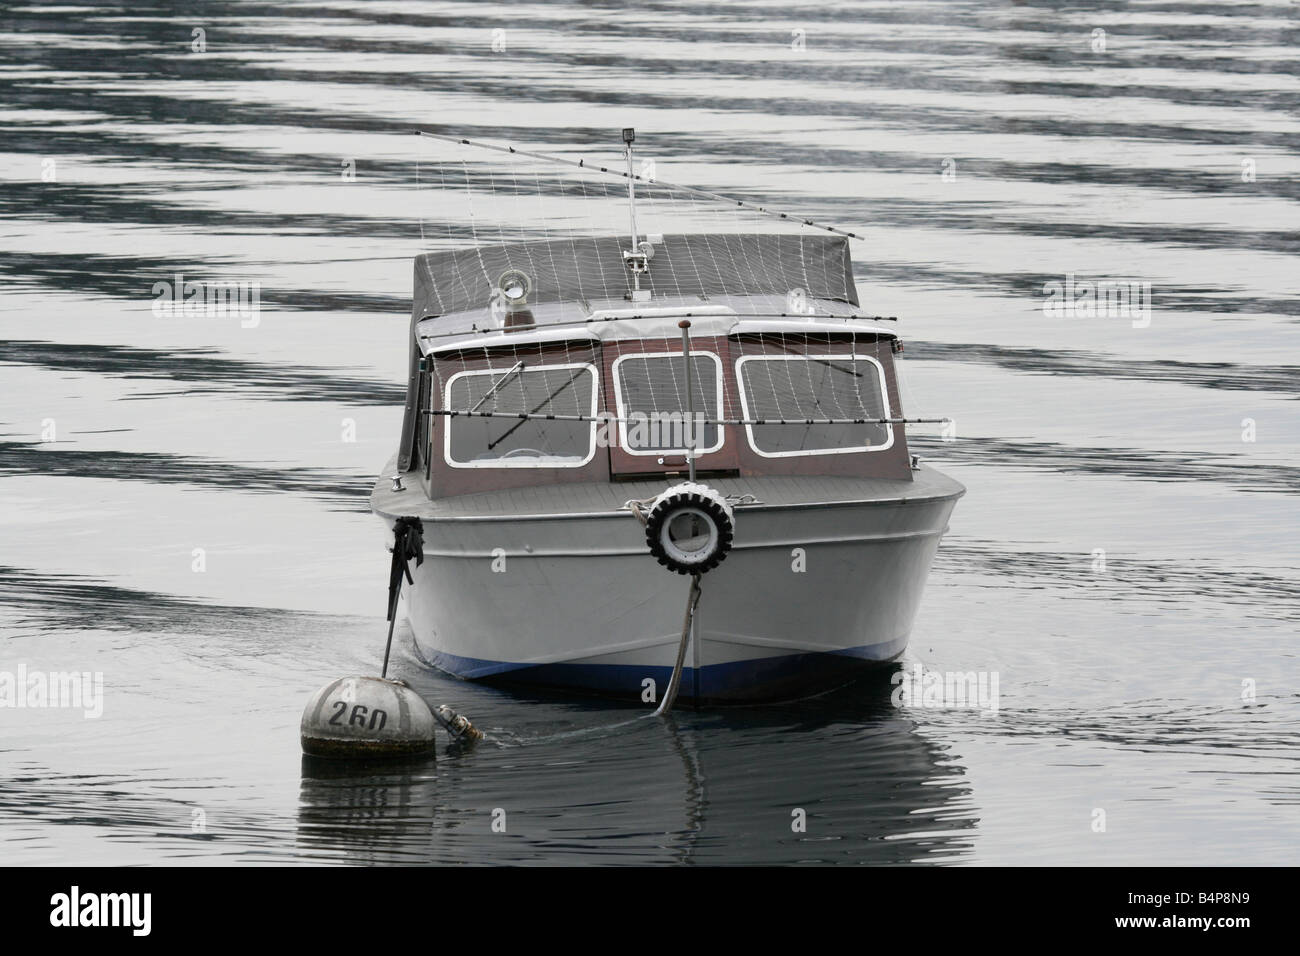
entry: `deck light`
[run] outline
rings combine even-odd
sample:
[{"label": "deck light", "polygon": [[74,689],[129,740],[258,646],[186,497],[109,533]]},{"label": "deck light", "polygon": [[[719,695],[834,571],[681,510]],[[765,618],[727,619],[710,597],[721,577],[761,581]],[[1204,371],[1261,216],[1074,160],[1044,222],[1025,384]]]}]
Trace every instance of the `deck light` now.
[{"label": "deck light", "polygon": [[497,287],[503,298],[507,311],[514,311],[526,307],[528,294],[531,290],[532,282],[526,273],[516,269],[510,269],[503,273],[497,281]]}]

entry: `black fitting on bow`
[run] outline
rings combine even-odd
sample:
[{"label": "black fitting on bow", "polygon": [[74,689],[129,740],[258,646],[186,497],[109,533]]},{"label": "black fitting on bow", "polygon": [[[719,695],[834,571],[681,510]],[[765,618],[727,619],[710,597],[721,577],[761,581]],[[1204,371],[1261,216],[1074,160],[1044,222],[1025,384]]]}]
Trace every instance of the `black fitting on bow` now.
[{"label": "black fitting on bow", "polygon": [[422,523],[418,517],[398,517],[394,527],[394,541],[390,571],[390,577],[387,620],[392,621],[396,612],[403,575],[408,583],[414,584],[408,562],[414,557],[417,567],[424,563]]},{"label": "black fitting on bow", "polygon": [[397,518],[394,528],[394,543],[392,551],[387,619],[389,623],[388,635],[381,677],[386,678],[390,655],[396,613],[403,575],[409,583],[414,584],[408,562],[414,557],[417,567],[424,561],[422,524],[419,518],[407,516]]}]

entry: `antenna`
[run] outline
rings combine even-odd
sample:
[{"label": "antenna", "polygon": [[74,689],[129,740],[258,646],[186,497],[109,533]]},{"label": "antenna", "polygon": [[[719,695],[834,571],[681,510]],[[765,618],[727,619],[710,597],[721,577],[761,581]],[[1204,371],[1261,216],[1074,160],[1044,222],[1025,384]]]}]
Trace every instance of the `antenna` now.
[{"label": "antenna", "polygon": [[622,133],[622,138],[625,145],[625,153],[627,164],[627,171],[631,234],[631,249],[636,252],[638,241],[638,233],[636,219],[635,194],[635,181],[633,159],[633,143],[635,139],[635,128],[623,128]]},{"label": "antenna", "polygon": [[631,234],[631,248],[623,254],[624,262],[633,275],[634,288],[630,299],[635,302],[649,301],[651,295],[650,290],[641,290],[639,281],[641,275],[648,272],[648,264],[653,255],[653,249],[648,242],[642,243],[638,241],[638,233],[636,217],[635,176],[633,162],[633,143],[635,139],[635,128],[622,128],[622,139],[625,145]]},{"label": "antenna", "polygon": [[[785,213],[769,207],[722,195],[694,187],[669,182],[656,178],[655,184],[663,188],[682,192],[792,223],[857,240],[866,240],[863,235],[812,220],[797,214]],[[596,171],[607,175],[638,179],[642,178],[632,172],[630,166],[628,172],[621,172],[584,159],[571,159],[522,149],[508,145],[498,145],[469,140],[462,137],[454,137],[416,129],[416,135],[473,148],[529,157],[552,163]],[[628,128],[624,132],[634,137],[635,129]]]}]

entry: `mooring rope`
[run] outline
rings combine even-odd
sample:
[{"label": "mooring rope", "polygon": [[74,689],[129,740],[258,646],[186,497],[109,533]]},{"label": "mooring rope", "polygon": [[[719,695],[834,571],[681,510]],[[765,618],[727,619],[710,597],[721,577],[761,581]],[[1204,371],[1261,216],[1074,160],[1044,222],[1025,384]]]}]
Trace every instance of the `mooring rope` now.
[{"label": "mooring rope", "polygon": [[661,703],[652,716],[663,716],[671,711],[679,690],[686,650],[691,638],[695,614],[702,592],[700,583],[702,578],[699,572],[691,575],[691,583],[681,638],[674,668],[669,684]]}]

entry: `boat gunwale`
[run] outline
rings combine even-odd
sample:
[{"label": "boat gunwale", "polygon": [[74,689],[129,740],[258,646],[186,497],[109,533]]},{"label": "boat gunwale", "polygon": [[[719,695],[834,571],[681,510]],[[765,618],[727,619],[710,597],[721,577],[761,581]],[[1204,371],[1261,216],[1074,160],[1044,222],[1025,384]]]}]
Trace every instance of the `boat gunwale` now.
[{"label": "boat gunwale", "polygon": [[[628,518],[628,511],[621,506],[595,511],[574,511],[454,514],[429,513],[442,501],[462,501],[471,496],[461,495],[427,499],[417,484],[396,492],[384,486],[385,477],[376,481],[369,500],[372,513],[391,520],[401,516],[419,517],[422,522],[471,523],[492,523],[496,522]],[[857,497],[834,500],[789,501],[769,504],[762,502],[736,503],[736,512],[745,514],[821,510],[850,507],[922,504],[957,500],[966,494],[966,487],[937,469],[928,469],[930,475],[938,478],[929,494],[923,488],[912,494],[886,494],[876,497]],[[411,501],[411,507],[393,510],[391,506],[403,500]],[[542,485],[529,488],[563,488],[572,491],[573,485]],[[482,494],[506,496],[520,488]],[[862,479],[862,481],[900,483],[897,479]],[[787,476],[763,476],[760,480],[782,480]],[[655,482],[628,483],[658,486]],[[798,481],[808,481],[808,476],[799,476]],[[738,479],[717,479],[723,483]],[[628,500],[638,500],[632,494]],[[618,486],[612,482],[605,487]]]},{"label": "boat gunwale", "polygon": [[[568,558],[586,559],[630,557],[642,561],[647,553],[644,544],[626,547],[552,548],[520,548],[464,549],[449,550],[431,546],[426,542],[423,549],[424,558],[434,557],[477,561],[494,559],[502,557],[535,559]],[[855,534],[833,537],[808,535],[751,541],[736,540],[731,547],[732,552],[738,553],[771,550],[785,551],[792,547],[854,544],[885,544],[931,538],[941,538],[949,532],[949,525],[943,527],[876,534]]]}]

